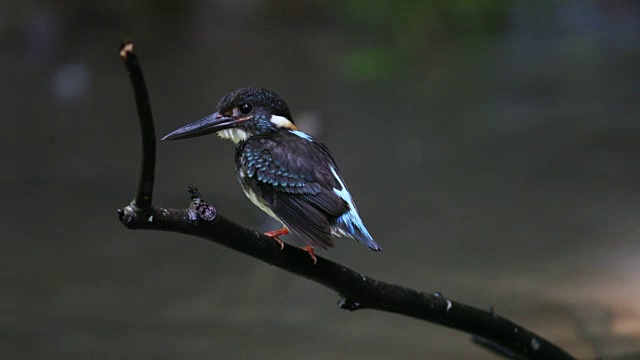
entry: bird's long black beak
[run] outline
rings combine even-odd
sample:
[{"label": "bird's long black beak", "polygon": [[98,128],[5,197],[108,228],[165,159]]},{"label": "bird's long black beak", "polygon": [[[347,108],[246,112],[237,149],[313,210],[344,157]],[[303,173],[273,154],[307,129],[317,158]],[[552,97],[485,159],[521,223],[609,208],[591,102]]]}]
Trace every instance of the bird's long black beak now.
[{"label": "bird's long black beak", "polygon": [[187,125],[180,128],[163,137],[161,140],[176,140],[197,137],[213,133],[222,130],[234,127],[239,123],[247,119],[235,119],[232,117],[227,117],[216,112],[211,115]]}]

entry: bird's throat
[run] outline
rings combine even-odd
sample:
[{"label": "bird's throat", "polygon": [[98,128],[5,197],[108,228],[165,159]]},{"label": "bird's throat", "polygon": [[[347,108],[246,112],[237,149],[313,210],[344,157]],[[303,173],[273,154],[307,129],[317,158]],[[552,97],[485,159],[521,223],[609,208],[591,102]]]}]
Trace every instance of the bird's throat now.
[{"label": "bird's throat", "polygon": [[241,129],[235,128],[231,128],[229,129],[225,129],[217,132],[218,136],[222,138],[228,139],[235,143],[236,144],[241,141],[243,141],[249,138],[250,136],[246,131]]}]

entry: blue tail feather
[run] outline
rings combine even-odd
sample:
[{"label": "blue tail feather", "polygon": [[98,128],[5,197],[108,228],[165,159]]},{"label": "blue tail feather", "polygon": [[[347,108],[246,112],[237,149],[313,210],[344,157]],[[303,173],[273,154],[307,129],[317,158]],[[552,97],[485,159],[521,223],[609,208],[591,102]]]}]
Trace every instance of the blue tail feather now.
[{"label": "blue tail feather", "polygon": [[356,211],[352,209],[338,218],[336,220],[336,225],[334,228],[334,232],[338,235],[347,236],[355,239],[375,251],[383,250],[373,239],[364,225],[360,217]]},{"label": "blue tail feather", "polygon": [[334,193],[346,202],[349,206],[349,210],[336,219],[335,224],[332,228],[333,233],[339,236],[347,236],[355,239],[375,251],[379,251],[383,249],[374,241],[364,225],[357,211],[351,195],[344,184],[343,181],[337,171],[332,167],[330,167],[331,170],[340,187],[340,188],[333,188]]}]

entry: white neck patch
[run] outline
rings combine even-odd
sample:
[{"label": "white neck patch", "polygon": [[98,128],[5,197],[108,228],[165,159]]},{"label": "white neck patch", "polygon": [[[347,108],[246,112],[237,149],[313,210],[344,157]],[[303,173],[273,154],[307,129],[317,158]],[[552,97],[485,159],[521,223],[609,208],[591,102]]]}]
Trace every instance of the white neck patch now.
[{"label": "white neck patch", "polygon": [[218,136],[222,138],[229,139],[236,144],[241,141],[243,141],[249,138],[249,134],[245,131],[241,129],[235,128],[232,128],[223,130],[217,132]]},{"label": "white neck patch", "polygon": [[272,115],[270,119],[271,122],[277,126],[280,127],[293,130],[296,130],[297,128],[290,120],[285,117],[280,116],[276,115]]}]

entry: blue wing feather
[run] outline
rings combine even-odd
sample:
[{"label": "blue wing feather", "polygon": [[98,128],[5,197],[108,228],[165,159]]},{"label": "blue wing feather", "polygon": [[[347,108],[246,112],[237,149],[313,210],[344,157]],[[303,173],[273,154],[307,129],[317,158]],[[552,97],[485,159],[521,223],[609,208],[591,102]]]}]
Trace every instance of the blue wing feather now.
[{"label": "blue wing feather", "polygon": [[361,220],[351,197],[340,175],[336,164],[327,148],[308,135],[302,136],[293,132],[284,131],[267,136],[255,136],[243,142],[238,143],[236,150],[236,163],[239,170],[238,178],[244,187],[256,194],[280,221],[313,246],[326,249],[334,245],[332,234],[352,237],[374,250],[381,250],[373,240]]}]

